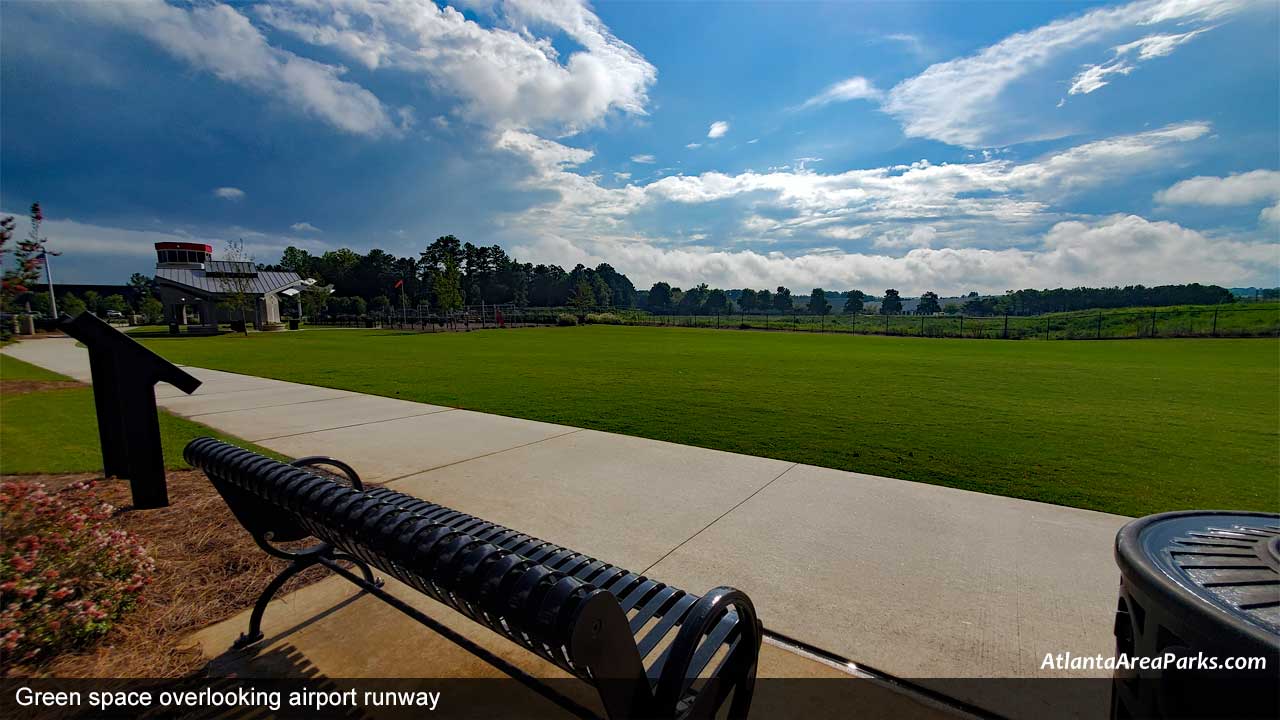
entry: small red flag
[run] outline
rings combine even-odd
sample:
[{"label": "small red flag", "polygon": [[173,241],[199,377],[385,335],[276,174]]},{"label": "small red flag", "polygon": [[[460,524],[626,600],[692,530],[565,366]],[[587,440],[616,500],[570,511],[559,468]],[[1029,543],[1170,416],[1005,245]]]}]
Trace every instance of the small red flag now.
[{"label": "small red flag", "polygon": [[404,282],[404,280],[403,279],[399,279],[395,284],[393,289],[398,289],[403,286]]}]

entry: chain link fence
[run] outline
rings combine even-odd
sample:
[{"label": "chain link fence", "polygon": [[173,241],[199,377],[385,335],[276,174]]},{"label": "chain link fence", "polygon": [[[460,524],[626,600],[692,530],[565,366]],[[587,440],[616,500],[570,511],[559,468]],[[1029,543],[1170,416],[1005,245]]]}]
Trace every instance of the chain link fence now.
[{"label": "chain link fence", "polygon": [[465,331],[491,328],[583,324],[835,333],[988,339],[1111,339],[1167,337],[1280,337],[1280,302],[1202,307],[1177,307],[1153,309],[1085,311],[1039,315],[907,315],[768,313],[681,314],[599,308],[522,308],[509,305],[469,307],[446,314],[423,309],[406,309],[356,316],[335,316],[314,320],[308,324],[325,327],[391,328],[422,332]]}]

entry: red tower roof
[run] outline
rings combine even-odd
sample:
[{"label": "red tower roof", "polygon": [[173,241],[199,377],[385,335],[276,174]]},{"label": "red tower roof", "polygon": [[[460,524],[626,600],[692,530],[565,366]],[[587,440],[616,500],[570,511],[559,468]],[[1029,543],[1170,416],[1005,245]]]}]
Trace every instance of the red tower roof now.
[{"label": "red tower roof", "polygon": [[203,252],[207,254],[212,254],[212,246],[207,244],[199,243],[177,242],[158,242],[154,244],[155,250],[183,250]]}]

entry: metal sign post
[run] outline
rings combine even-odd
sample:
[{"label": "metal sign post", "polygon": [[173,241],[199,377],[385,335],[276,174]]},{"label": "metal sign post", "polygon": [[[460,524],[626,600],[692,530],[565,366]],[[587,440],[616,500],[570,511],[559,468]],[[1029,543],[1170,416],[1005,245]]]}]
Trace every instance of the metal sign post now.
[{"label": "metal sign post", "polygon": [[59,329],[86,345],[89,351],[96,412],[105,475],[130,479],[133,506],[141,510],[168,506],[166,479],[154,387],[157,382],[166,382],[189,394],[200,386],[200,381],[88,312],[73,318],[64,315],[58,322]]}]

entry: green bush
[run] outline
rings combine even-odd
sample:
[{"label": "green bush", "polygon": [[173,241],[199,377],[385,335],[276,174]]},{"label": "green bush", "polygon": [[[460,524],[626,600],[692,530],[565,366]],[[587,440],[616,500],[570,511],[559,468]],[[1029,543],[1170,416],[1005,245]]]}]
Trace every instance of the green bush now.
[{"label": "green bush", "polygon": [[622,325],[624,321],[618,315],[611,313],[591,313],[586,315],[586,323],[591,324]]},{"label": "green bush", "polygon": [[133,604],[154,571],[154,563],[136,536],[108,525],[114,509],[110,504],[86,502],[76,497],[89,494],[93,483],[77,483],[53,494],[38,482],[15,481],[0,483],[0,512],[5,520],[0,531],[0,654],[4,665],[38,663],[104,634]]},{"label": "green bush", "polygon": [[557,315],[557,325],[562,326],[575,326],[579,324],[576,316],[569,314],[562,313]]}]

